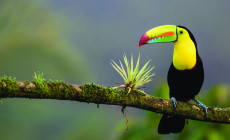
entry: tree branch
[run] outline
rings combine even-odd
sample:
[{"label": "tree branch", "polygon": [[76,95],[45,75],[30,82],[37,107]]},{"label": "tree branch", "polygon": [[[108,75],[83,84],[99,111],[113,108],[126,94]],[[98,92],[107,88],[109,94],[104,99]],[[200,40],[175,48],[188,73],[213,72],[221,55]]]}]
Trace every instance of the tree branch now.
[{"label": "tree branch", "polygon": [[50,99],[68,100],[72,100],[82,102],[101,104],[116,105],[122,106],[124,107],[128,106],[163,114],[177,115],[185,118],[209,122],[222,123],[230,124],[230,109],[225,109],[210,107],[208,109],[208,113],[206,117],[203,108],[197,105],[189,103],[183,102],[178,102],[177,108],[173,108],[172,101],[152,96],[143,93],[139,91],[134,91],[127,95],[127,91],[109,88],[104,87],[93,84],[85,84],[80,86],[72,84],[67,84],[63,82],[52,81],[46,82],[21,82],[14,80],[10,78],[5,78],[0,81],[0,98],[10,98],[14,97],[25,98]]}]

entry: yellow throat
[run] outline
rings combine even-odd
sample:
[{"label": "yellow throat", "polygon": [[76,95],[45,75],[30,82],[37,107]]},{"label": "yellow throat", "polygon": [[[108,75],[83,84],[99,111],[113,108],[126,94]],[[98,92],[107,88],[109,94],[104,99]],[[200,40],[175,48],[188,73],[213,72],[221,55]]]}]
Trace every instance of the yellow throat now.
[{"label": "yellow throat", "polygon": [[174,47],[173,60],[173,64],[176,69],[181,70],[188,70],[194,68],[194,67],[196,64],[196,48],[194,43],[191,39],[188,33],[185,29],[180,28],[180,30],[183,30],[183,34],[179,34],[178,37],[177,41],[174,42]]}]

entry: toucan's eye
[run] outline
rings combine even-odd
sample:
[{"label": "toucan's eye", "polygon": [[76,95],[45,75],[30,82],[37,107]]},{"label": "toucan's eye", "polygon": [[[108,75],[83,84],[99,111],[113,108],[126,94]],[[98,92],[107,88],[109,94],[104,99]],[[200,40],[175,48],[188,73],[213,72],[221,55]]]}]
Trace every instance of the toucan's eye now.
[{"label": "toucan's eye", "polygon": [[181,30],[180,33],[181,34],[184,32]]}]

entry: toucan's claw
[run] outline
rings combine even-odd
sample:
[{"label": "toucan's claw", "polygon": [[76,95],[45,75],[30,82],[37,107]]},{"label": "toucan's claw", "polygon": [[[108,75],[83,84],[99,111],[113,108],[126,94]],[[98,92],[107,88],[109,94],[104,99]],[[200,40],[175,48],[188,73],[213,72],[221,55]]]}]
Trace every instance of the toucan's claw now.
[{"label": "toucan's claw", "polygon": [[207,116],[208,110],[207,112],[207,107],[201,102],[198,100],[194,98],[193,99],[194,101],[205,110],[205,117]]},{"label": "toucan's claw", "polygon": [[176,109],[177,105],[177,102],[175,98],[173,97],[172,96],[170,100],[172,100],[173,104],[173,105]]}]

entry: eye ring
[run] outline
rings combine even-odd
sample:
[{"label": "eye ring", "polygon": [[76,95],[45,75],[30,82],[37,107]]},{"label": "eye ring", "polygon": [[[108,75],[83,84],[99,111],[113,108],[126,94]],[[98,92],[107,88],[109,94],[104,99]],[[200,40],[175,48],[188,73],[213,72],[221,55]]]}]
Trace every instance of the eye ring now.
[{"label": "eye ring", "polygon": [[178,33],[182,34],[184,32],[182,30]]}]

